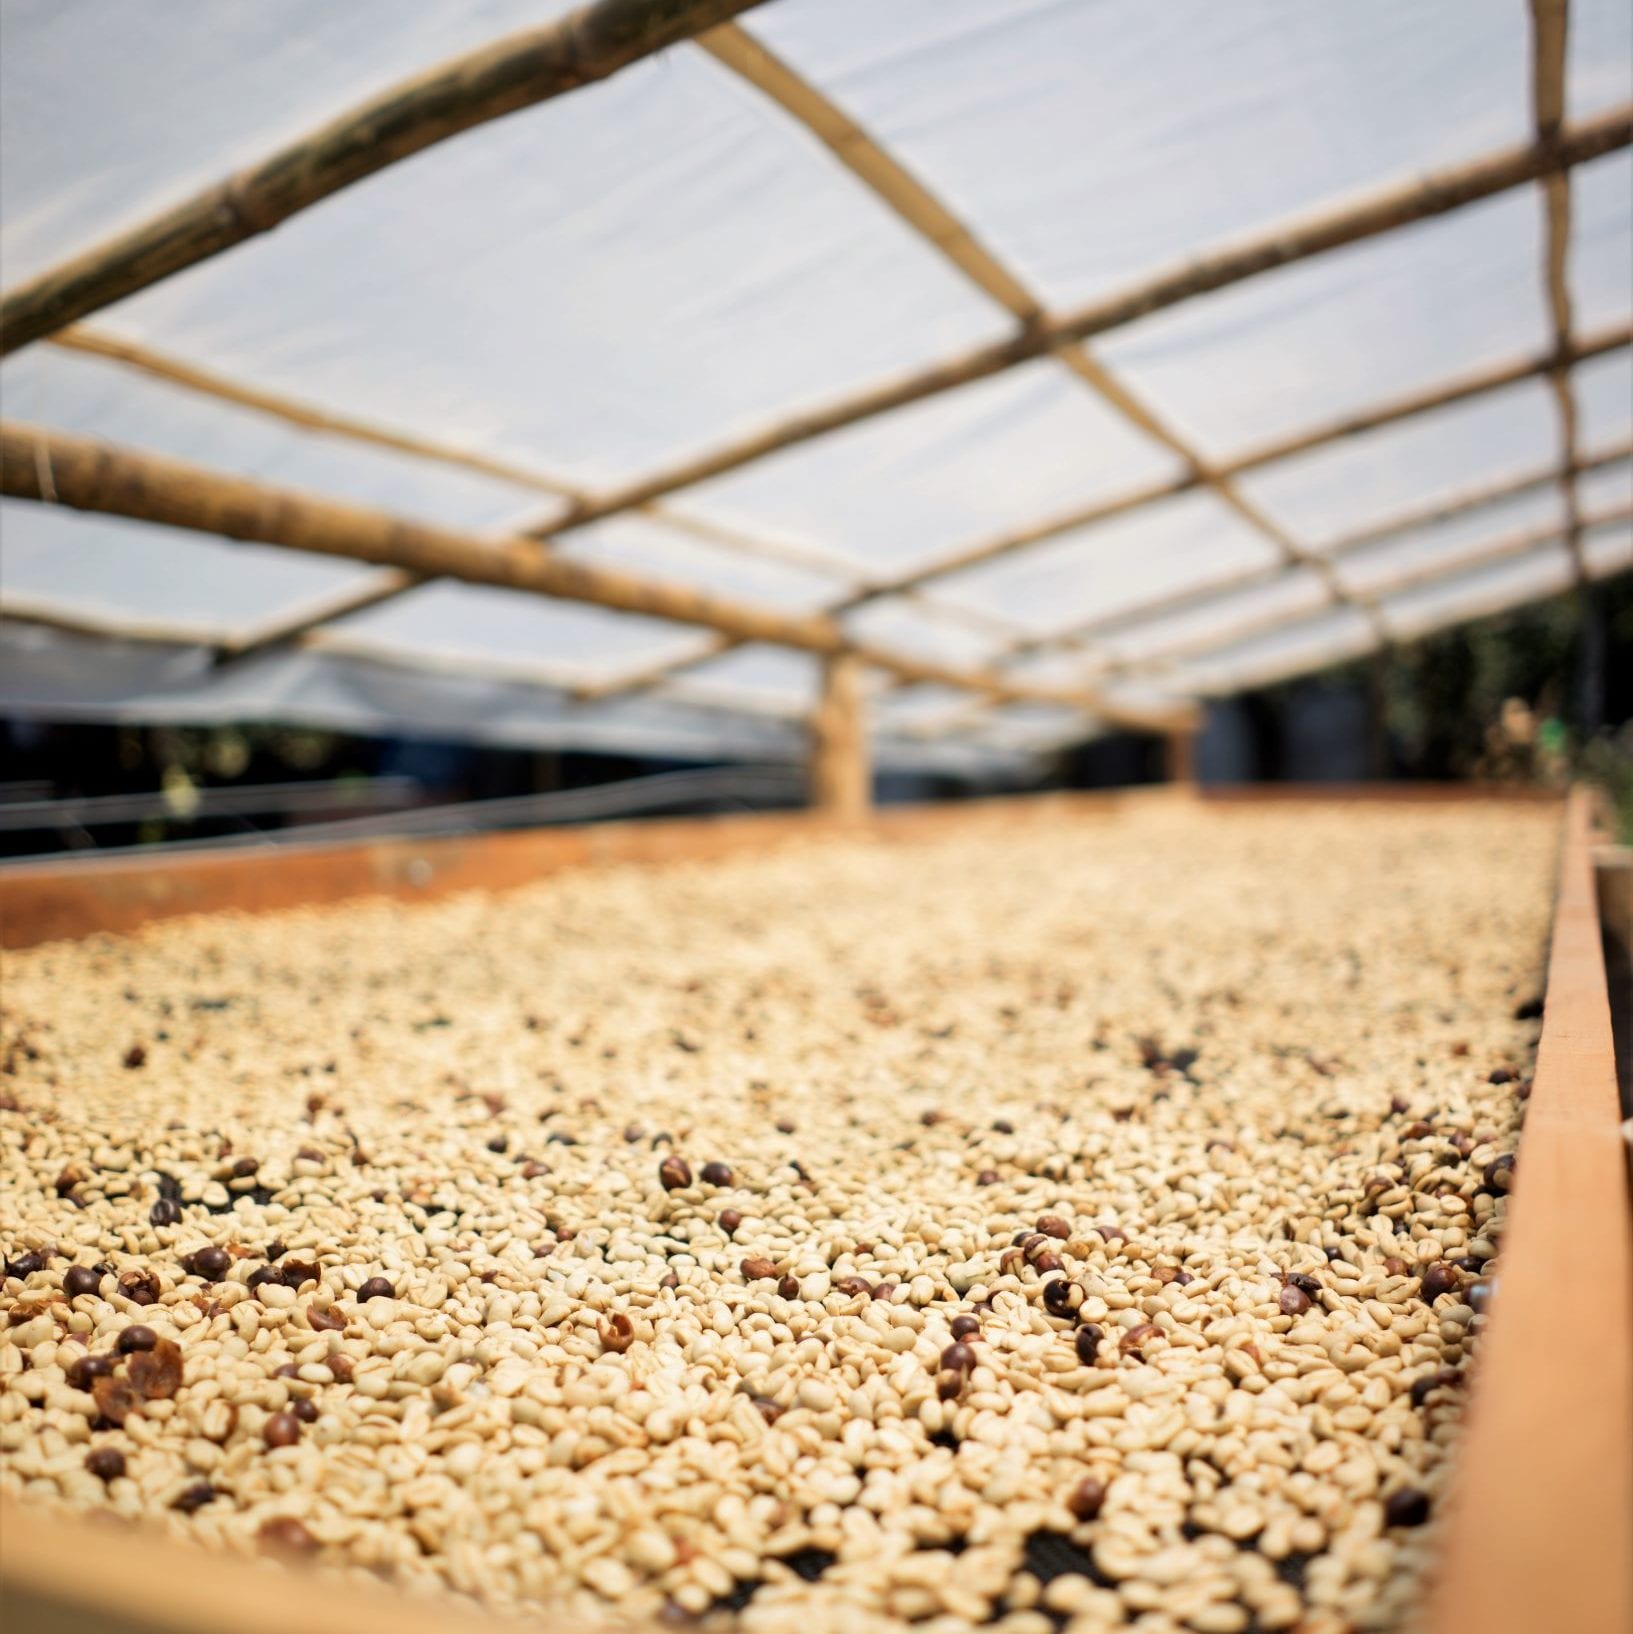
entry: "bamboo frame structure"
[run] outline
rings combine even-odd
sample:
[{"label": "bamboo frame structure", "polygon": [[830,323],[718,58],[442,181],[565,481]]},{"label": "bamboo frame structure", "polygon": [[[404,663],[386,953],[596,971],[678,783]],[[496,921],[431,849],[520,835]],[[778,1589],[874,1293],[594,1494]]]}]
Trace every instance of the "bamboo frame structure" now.
[{"label": "bamboo frame structure", "polygon": [[[1546,375],[1559,363],[1552,350],[1483,367],[1426,388],[1417,389],[1363,410],[1256,445],[1211,467],[1213,477],[1227,481],[1344,441]],[[914,572],[879,581],[829,606],[828,613],[841,616],[886,597],[915,594],[936,581],[1063,535],[1086,530],[1197,490],[1204,483],[1200,473],[1193,469],[956,549]],[[654,664],[595,693],[595,697],[616,696],[639,691],[729,650],[734,643],[723,639],[691,658]],[[1611,324],[1577,339],[1569,360],[1572,365],[1633,345],[1633,323]],[[997,656],[999,662],[1073,643],[1086,627],[1070,633],[1021,639]],[[1133,622],[1144,616],[1141,606],[1119,612],[1114,619]],[[1279,573],[1284,563],[1251,570],[1255,577]],[[1200,586],[1195,593],[1203,601],[1211,599],[1215,591]],[[1217,593],[1240,587],[1230,580]],[[949,604],[939,601],[933,604],[938,614]],[[1551,467],[1548,481],[1559,480]]]},{"label": "bamboo frame structure", "polygon": [[[1374,546],[1394,542],[1408,534],[1445,523],[1557,485],[1561,478],[1558,467],[1552,464],[1517,477],[1477,486],[1458,494],[1411,508],[1319,547],[1335,562]],[[1192,610],[1277,578],[1283,572],[1279,564],[1249,568],[1151,598],[1114,613],[1100,615],[1056,636],[1034,639],[1013,650],[1011,657],[1080,644],[1135,626]],[[1575,468],[1582,475],[1633,459],[1633,441],[1627,441],[1584,455]]]},{"label": "bamboo frame structure", "polygon": [[[570,690],[587,703],[660,685],[749,640],[792,646],[828,657],[852,650],[902,684],[952,685],[997,703],[1058,702],[1137,729],[1166,730],[1187,711],[1119,706],[1097,688],[1026,687],[991,667],[968,669],[922,661],[852,640],[837,620],[885,596],[912,602],[937,579],[1198,488],[1211,492],[1275,548],[1280,565],[1253,570],[1255,581],[1294,568],[1317,573],[1329,603],[1358,606],[1379,642],[1388,638],[1380,608],[1337,571],[1338,550],[1306,547],[1239,490],[1239,476],[1364,432],[1544,374],[1560,405],[1562,455],[1556,476],[1566,497],[1568,546],[1583,574],[1575,482],[1580,468],[1571,366],[1633,340],[1633,325],[1574,337],[1566,278],[1570,168],[1633,144],[1633,105],[1565,123],[1566,0],[1532,0],[1534,137],[1530,142],[1299,216],[1067,312],[1051,315],[1019,276],[863,128],[734,21],[750,0],[599,0],[554,24],[510,36],[400,83],[230,180],[0,297],[6,350],[53,333],[58,343],[319,434],[337,436],[552,496],[554,512],[525,530],[541,542],[606,517],[636,511],[720,546],[853,580],[845,598],[809,615],[790,616],[619,572],[506,540],[495,544],[376,515],[365,559],[391,562],[379,575],[219,644],[219,662],[231,664],[285,643],[306,643],[336,617],[387,602],[436,576],[405,564],[397,547],[435,559],[451,537],[501,577],[479,579],[691,624],[710,633],[694,652]],[[800,415],[600,496],[536,468],[300,402],[70,321],[271,226],[344,186],[461,131],[569,90],[694,33],[700,47],[799,121],[900,220],[1017,323],[1011,337]],[[1547,205],[1546,281],[1554,343],[1544,355],[1486,369],[1219,461],[1208,461],[1092,354],[1089,338],[1209,292],[1537,181]],[[788,546],[659,505],[667,495],[764,455],[1051,354],[1120,414],[1182,461],[1178,476],[963,547],[910,574],[867,579],[840,556]],[[1088,630],[1024,638],[1008,622],[933,600],[923,610],[995,631],[1005,644],[993,663],[1083,642]],[[1182,594],[1195,606],[1238,587],[1245,574]],[[1179,596],[1113,614],[1117,628],[1142,621]],[[50,458],[33,486],[55,499]],[[22,607],[17,615],[49,623],[52,609]],[[400,531],[397,544],[384,545],[380,522]]]},{"label": "bamboo frame structure", "polygon": [[[1373,592],[1387,619],[1386,598],[1556,544],[1566,547],[1568,534],[1557,525],[1498,538],[1462,554],[1418,565]],[[1326,607],[1243,620],[1231,628],[1204,631],[1193,642],[1181,643],[1125,663],[1109,663],[1094,672],[1096,677],[1137,676],[1220,650],[1253,637],[1296,627],[1332,611]],[[992,704],[971,700],[929,723],[898,729],[908,736],[932,740],[952,735],[952,731],[989,714]],[[1462,606],[1411,638],[1416,641],[1526,600],[1504,595],[1493,601]],[[1596,514],[1580,524],[1579,533],[1633,523],[1633,506],[1623,505]],[[1387,632],[1381,639],[1374,635],[1371,651],[1385,652],[1399,640]],[[1587,583],[1605,576],[1584,568]],[[1232,688],[1197,688],[1198,696]],[[1362,544],[1386,542],[1360,538]],[[1550,471],[1548,483],[1557,480]]]},{"label": "bamboo frame structure", "polygon": [[1013,686],[985,672],[937,664],[854,641],[832,620],[820,615],[794,616],[562,557],[522,538],[492,539],[407,521],[381,511],[318,497],[64,434],[7,422],[0,426],[0,492],[17,497],[395,568],[408,573],[518,590],[688,624],[749,641],[763,641],[829,656],[848,650],[895,676],[984,692],[1005,700],[1062,703],[1141,730],[1164,730],[1191,717],[1189,708],[1148,711],[1121,705],[1090,690]]},{"label": "bamboo frame structure", "polygon": [[[1544,144],[1556,140],[1565,118],[1569,0],[1529,0],[1532,25],[1533,108],[1537,141]],[[1572,329],[1572,309],[1568,273],[1572,215],[1570,177],[1559,171],[1540,181],[1545,213],[1544,286],[1555,345],[1561,357],[1569,355]],[[1548,376],[1558,413],[1562,497],[1567,521],[1567,544],[1579,582],[1586,582],[1575,466],[1580,424],[1570,371],[1560,366]]]},{"label": "bamboo frame structure", "polygon": [[[699,36],[698,44],[806,128],[905,225],[988,297],[1025,327],[1041,320],[1043,302],[926,187],[842,110],[740,25],[730,22]],[[1058,361],[1114,412],[1180,459],[1185,469],[1292,564],[1306,563],[1322,576],[1332,601],[1360,606],[1377,627],[1377,615],[1364,598],[1353,598],[1320,556],[1306,549],[1241,493],[1231,479],[1212,470],[1199,451],[1082,344],[1060,349]],[[699,661],[695,657],[675,665],[653,664],[618,687],[617,696],[643,691]],[[711,658],[730,648],[718,641],[706,656]]]},{"label": "bamboo frame structure", "polygon": [[0,298],[0,356],[261,233],[362,179],[464,131],[610,76],[629,64],[738,14],[761,0],[596,0],[551,23],[510,35],[399,83],[289,144],[268,158],[127,231],[50,269]]},{"label": "bamboo frame structure", "polygon": [[1311,212],[1236,243],[1202,255],[1073,311],[1037,320],[1013,336],[790,416],[611,492],[561,519],[545,519],[528,532],[551,534],[620,513],[722,475],[768,455],[979,381],[1195,298],[1414,223],[1429,220],[1633,144],[1633,106],[1622,106],[1566,127],[1548,144],[1529,143],[1379,190],[1355,202]]},{"label": "bamboo frame structure", "polygon": [[[1573,570],[1580,572],[1580,535],[1633,521],[1633,506],[1625,505],[1570,519],[1563,528],[1556,524],[1517,532],[1408,568],[1373,585],[1369,591],[1376,602],[1385,603],[1392,597],[1468,571],[1524,555],[1555,542],[1562,542],[1571,554]],[[1187,639],[1182,638],[1136,658],[1109,663],[1097,676],[1142,675],[1171,667],[1175,662],[1233,645],[1279,628],[1287,619],[1282,611],[1246,615],[1229,626],[1205,630]]]}]

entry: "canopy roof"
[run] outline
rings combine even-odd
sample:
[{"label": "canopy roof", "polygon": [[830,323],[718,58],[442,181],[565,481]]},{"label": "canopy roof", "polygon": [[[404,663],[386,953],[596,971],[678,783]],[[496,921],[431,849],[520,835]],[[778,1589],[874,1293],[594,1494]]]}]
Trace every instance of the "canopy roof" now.
[{"label": "canopy roof", "polygon": [[[605,1],[594,14],[662,12],[707,31],[584,86],[479,123],[277,218],[247,169],[443,60],[566,14],[542,0],[470,3],[10,0],[0,65],[0,238],[8,354],[0,372],[8,428],[0,565],[0,710],[49,716],[191,720],[274,718],[683,756],[782,754],[800,742],[825,654],[854,643],[868,660],[878,758],[897,765],[1014,762],[1107,725],[1180,723],[1197,700],[1308,670],[1632,566],[1633,17],[1623,0],[1449,0],[1316,8],[1279,0],[1048,4],[1035,0],[782,0],[777,4]],[[470,548],[475,583],[452,555],[350,559],[351,525],[329,510],[295,543],[287,509],[221,539],[215,509],[154,521],[129,493],[185,480],[168,467],[91,470],[81,437],[410,519]],[[243,240],[158,278],[149,238],[136,281],[64,307],[56,269],[233,176],[205,217]],[[489,542],[534,536],[542,596],[487,570]]]}]

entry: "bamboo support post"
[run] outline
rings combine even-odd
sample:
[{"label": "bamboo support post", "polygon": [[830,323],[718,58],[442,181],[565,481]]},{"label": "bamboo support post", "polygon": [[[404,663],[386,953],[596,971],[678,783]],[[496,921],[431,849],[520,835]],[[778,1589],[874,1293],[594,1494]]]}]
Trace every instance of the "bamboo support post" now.
[{"label": "bamboo support post", "polygon": [[811,717],[811,750],[810,767],[811,801],[814,808],[844,822],[860,822],[871,810],[871,772],[862,663],[855,653],[842,653],[824,661],[819,699]]},{"label": "bamboo support post", "polygon": [[46,429],[6,422],[0,428],[0,491],[7,495],[399,569],[423,577],[443,577],[614,609],[707,629],[744,641],[792,647],[828,657],[852,648],[873,664],[899,677],[984,693],[1004,701],[1042,701],[1080,708],[1139,730],[1160,730],[1189,718],[1188,705],[1155,710],[1123,705],[1092,692],[1011,682],[990,671],[960,669],[853,642],[828,615],[792,615],[560,556],[525,538],[492,539],[405,520],[371,508],[348,504]]},{"label": "bamboo support post", "polygon": [[[1533,105],[1536,139],[1542,146],[1557,140],[1565,116],[1569,12],[1569,0],[1529,0],[1532,25]],[[1572,213],[1570,177],[1562,170],[1541,180],[1545,222],[1543,281],[1555,346],[1561,357],[1568,355],[1572,330],[1572,309],[1568,271]],[[1558,415],[1562,498],[1566,520],[1567,545],[1579,584],[1586,584],[1575,468],[1579,423],[1575,392],[1568,368],[1561,365],[1548,376]]]},{"label": "bamboo support post", "polygon": [[505,37],[403,81],[301,137],[262,161],[100,245],[59,264],[0,298],[0,356],[270,229],[349,185],[478,125],[570,92],[747,10],[759,0],[597,0],[550,23]]},{"label": "bamboo support post", "polygon": [[1194,730],[1174,730],[1165,735],[1165,769],[1167,781],[1184,790],[1195,791],[1198,786],[1196,758],[1198,733]]},{"label": "bamboo support post", "polygon": [[987,378],[1189,300],[1245,280],[1411,224],[1433,218],[1628,146],[1633,140],[1633,107],[1621,106],[1564,128],[1552,142],[1511,148],[1288,221],[1251,238],[1203,255],[1081,308],[1021,327],[1013,336],[794,415],[613,491],[572,513],[564,524],[551,518],[532,531],[549,532],[616,514],[739,468],[759,458]]}]

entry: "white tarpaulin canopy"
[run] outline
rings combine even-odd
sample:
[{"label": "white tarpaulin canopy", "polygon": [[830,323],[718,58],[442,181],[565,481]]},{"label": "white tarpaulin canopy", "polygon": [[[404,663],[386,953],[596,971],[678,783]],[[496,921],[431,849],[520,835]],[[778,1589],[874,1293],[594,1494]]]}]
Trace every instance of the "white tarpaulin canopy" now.
[{"label": "white tarpaulin canopy", "polygon": [[[1633,160],[1622,128],[1580,162],[1552,164],[1548,145],[1633,100],[1633,14],[1624,0],[1450,0],[1316,7],[1294,1],[778,0],[572,92],[473,127],[338,191],[264,232],[15,348],[0,366],[4,417],[493,539],[534,529],[547,553],[797,617],[829,613],[847,637],[907,664],[868,667],[876,755],[889,764],[1012,762],[1114,723],[1322,666],[1633,566]],[[790,753],[816,700],[822,655],[649,615],[392,569],[75,508],[40,441],[34,495],[0,507],[0,711],[58,718],[271,719],[699,757]],[[7,0],[0,23],[0,281],[9,294],[445,59],[566,11],[541,1]],[[1545,156],[1521,181],[1175,295],[1031,349],[873,412],[867,392],[1093,311],[1215,256],[1474,165],[1527,149]],[[797,416],[834,406],[833,424],[784,436]]]}]

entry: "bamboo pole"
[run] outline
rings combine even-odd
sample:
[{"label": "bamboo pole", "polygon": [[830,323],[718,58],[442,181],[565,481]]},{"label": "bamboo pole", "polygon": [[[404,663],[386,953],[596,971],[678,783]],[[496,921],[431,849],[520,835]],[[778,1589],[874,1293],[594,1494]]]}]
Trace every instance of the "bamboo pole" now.
[{"label": "bamboo pole", "polygon": [[1168,782],[1193,792],[1198,786],[1196,762],[1197,731],[1192,730],[1176,730],[1168,734],[1165,741],[1165,769]]},{"label": "bamboo pole", "polygon": [[[896,217],[984,294],[1026,327],[1042,320],[1043,305],[1021,278],[980,241],[933,193],[840,108],[737,23],[728,23],[699,37],[699,45],[806,128]],[[1211,469],[1198,450],[1083,344],[1061,348],[1057,358],[1078,380],[1137,429],[1173,453],[1230,510],[1273,546],[1287,563],[1308,563],[1321,577],[1334,604],[1357,604],[1382,635],[1375,609],[1350,593],[1322,557],[1306,549],[1242,494],[1232,479]],[[660,683],[671,672],[663,666],[649,666],[618,689],[627,695]],[[696,664],[696,658],[681,661],[682,669]]]},{"label": "bamboo pole", "polygon": [[937,664],[854,641],[827,615],[791,615],[559,556],[526,539],[492,539],[408,521],[386,513],[44,429],[8,422],[0,426],[0,493],[23,498],[395,568],[409,573],[513,589],[709,629],[743,641],[789,646],[827,656],[850,650],[899,678],[979,691],[1006,701],[1044,701],[1081,708],[1140,730],[1162,730],[1189,717],[1189,708],[1146,710],[1074,690],[1008,683],[992,673]]},{"label": "bamboo pole", "polygon": [[[1378,404],[1366,410],[1261,444],[1213,468],[1216,475],[1232,478],[1542,376],[1555,366],[1554,353],[1547,352],[1489,366]],[[1093,526],[1197,489],[1203,479],[1195,469],[967,546],[911,574],[880,581],[829,607],[830,614],[848,613],[883,597],[915,593],[935,580],[1018,551],[1030,545]],[[1278,564],[1198,587],[1189,587],[1163,598],[1089,621],[1061,634],[1018,642],[1000,656],[1010,659],[1062,647],[1158,613],[1179,610],[1277,574]],[[656,665],[609,686],[610,694],[633,693],[730,651],[736,643],[723,638],[692,658]],[[1585,362],[1633,343],[1633,325],[1624,322],[1577,339],[1570,361]],[[1518,492],[1558,479],[1553,466],[1545,479],[1525,478],[1511,491]],[[1627,456],[1614,450],[1583,463],[1584,470]],[[1403,531],[1411,523],[1405,518],[1388,525],[1389,531]],[[1484,503],[1507,497],[1508,489],[1498,489]]]},{"label": "bamboo pole", "polygon": [[[1549,373],[1559,361],[1551,350],[1475,370],[1459,377],[1388,400],[1370,408],[1262,443],[1216,466],[1219,473],[1234,478],[1442,408],[1447,408]],[[1098,524],[1197,489],[1200,478],[1193,472],[1145,485],[1121,495],[1067,512],[965,547],[912,574],[874,588],[845,606],[845,612],[881,595],[920,588],[926,583],[1000,558],[1021,548]],[[1623,322],[1581,337],[1568,358],[1573,365],[1633,344],[1633,324]]]},{"label": "bamboo pole", "polygon": [[565,522],[544,521],[535,532],[585,524],[708,480],[776,452],[983,379],[1207,293],[1416,222],[1431,219],[1633,143],[1633,107],[1623,106],[1566,127],[1553,142],[1515,147],[1301,216],[1233,245],[1207,253],[1086,306],[1024,326],[1016,334],[832,402],[804,410],[612,492],[570,514]]},{"label": "bamboo pole", "polygon": [[[1557,141],[1565,116],[1569,0],[1530,0],[1532,28],[1533,107],[1537,142],[1544,145]],[[1570,176],[1563,170],[1541,179],[1545,224],[1543,279],[1556,351],[1567,356],[1573,327],[1568,268],[1572,213]],[[1567,521],[1567,543],[1579,582],[1587,582],[1580,535],[1579,498],[1574,469],[1579,432],[1576,396],[1568,368],[1558,367],[1548,376],[1558,415],[1562,497]]]},{"label": "bamboo pole", "polygon": [[855,654],[845,653],[824,661],[820,697],[810,721],[811,745],[810,774],[812,806],[839,821],[856,822],[866,817],[871,807],[871,775],[862,666]]},{"label": "bamboo pole", "polygon": [[[1561,480],[1557,467],[1551,464],[1522,476],[1472,488],[1451,497],[1408,509],[1321,547],[1323,554],[1336,561],[1403,537],[1556,485]],[[1252,567],[1172,591],[1110,614],[1100,615],[1055,636],[1032,639],[1013,650],[1017,656],[1071,646],[1192,610],[1277,578],[1284,571],[1280,564]],[[1579,460],[1576,468],[1583,475],[1633,458],[1633,441],[1628,441],[1587,455]]]},{"label": "bamboo pole", "polygon": [[759,0],[596,0],[550,23],[512,34],[405,80],[308,133],[263,160],[153,218],[46,271],[0,298],[0,356],[259,234],[371,174],[479,125],[572,91],[747,10]]},{"label": "bamboo pole", "polygon": [[[1521,531],[1404,570],[1372,586],[1370,594],[1375,603],[1479,567],[1490,566],[1571,537],[1571,529],[1553,524]],[[1105,666],[1097,676],[1125,676],[1159,671],[1181,660],[1228,647],[1279,628],[1306,615],[1300,614],[1290,620],[1286,612],[1273,610],[1245,615],[1227,624],[1166,643],[1162,648]],[[1575,530],[1580,533],[1633,521],[1633,507],[1623,505],[1577,520]]]}]

